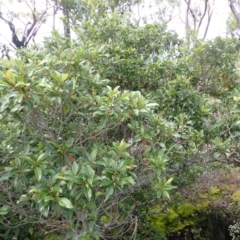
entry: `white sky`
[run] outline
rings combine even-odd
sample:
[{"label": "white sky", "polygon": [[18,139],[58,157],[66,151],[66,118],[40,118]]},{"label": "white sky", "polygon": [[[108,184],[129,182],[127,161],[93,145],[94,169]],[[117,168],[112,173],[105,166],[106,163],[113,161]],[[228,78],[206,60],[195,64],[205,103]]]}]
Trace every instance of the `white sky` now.
[{"label": "white sky", "polygon": [[[207,37],[208,38],[213,38],[220,35],[225,37],[226,33],[226,20],[230,11],[228,4],[228,0],[215,0],[215,6]],[[140,5],[133,11],[136,17],[140,16],[141,17],[147,16],[148,20],[152,15],[153,21],[157,15],[153,13],[155,13],[157,9],[156,5],[154,4],[155,0],[145,0],[145,3]],[[185,26],[181,19],[184,19],[184,10],[182,10],[182,16],[177,16],[171,21],[168,28],[177,31],[180,36],[184,36],[184,30]],[[36,42],[42,41],[43,37],[47,37],[51,35],[52,27],[52,20],[50,17],[47,22],[41,26],[37,34]],[[11,32],[7,24],[0,20],[0,29],[1,27],[0,40],[2,42],[11,42]],[[4,5],[8,7],[8,10],[12,8],[12,12],[16,13],[21,12],[25,12],[23,11],[29,12],[28,8],[26,7],[25,3],[16,3],[12,6],[10,3],[6,4],[6,0],[4,0]],[[17,29],[24,29],[24,24],[17,19],[13,21]],[[62,31],[62,26],[60,18],[56,23],[58,30]],[[2,7],[1,10],[3,13],[7,10]],[[41,0],[36,1],[40,3]],[[27,23],[26,19],[24,23]]]},{"label": "white sky", "polygon": [[230,10],[227,0],[216,0],[215,7],[212,20],[208,34],[210,38],[220,35],[226,35],[226,30],[225,25],[226,27],[226,21],[228,17]]},{"label": "white sky", "polygon": [[[217,36],[226,36],[226,22],[230,9],[228,4],[228,0],[215,0],[215,3],[214,10],[207,37],[209,39],[213,38]],[[185,31],[184,32],[185,28],[184,22],[185,18],[185,9],[177,9],[179,10],[172,14],[174,18],[168,25],[169,29],[177,31],[178,34],[182,37],[184,37]],[[136,16],[140,15],[140,17],[148,17],[148,19],[156,20],[156,14],[155,14],[158,9],[157,8],[154,0],[145,0],[145,4],[140,4],[139,8],[134,11]],[[201,1],[199,0],[194,0],[197,1]]]}]

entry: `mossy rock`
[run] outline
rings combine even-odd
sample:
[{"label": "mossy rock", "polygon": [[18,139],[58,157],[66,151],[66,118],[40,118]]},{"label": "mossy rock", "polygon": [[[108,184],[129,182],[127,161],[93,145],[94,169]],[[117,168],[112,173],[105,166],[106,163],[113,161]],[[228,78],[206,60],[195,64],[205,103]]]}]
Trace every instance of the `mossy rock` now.
[{"label": "mossy rock", "polygon": [[[239,176],[240,172],[240,168],[234,168],[231,172],[222,170],[218,172],[208,173],[210,175],[203,176],[194,184],[186,188],[181,190],[175,194],[167,210],[162,213],[150,215],[148,219],[150,225],[166,234],[166,236],[172,236],[191,229],[205,229],[201,232],[204,232],[203,236],[207,237],[207,231],[214,229],[214,221],[218,221],[218,218],[223,220],[221,230],[225,232],[224,228],[227,228],[232,219],[226,219],[230,216],[238,220],[240,216],[240,210],[237,210],[240,203],[240,193],[239,184],[240,180]],[[154,206],[151,211],[161,212],[161,206]],[[216,219],[213,221],[214,218],[210,216],[215,216]],[[212,222],[213,226],[210,226]]]}]

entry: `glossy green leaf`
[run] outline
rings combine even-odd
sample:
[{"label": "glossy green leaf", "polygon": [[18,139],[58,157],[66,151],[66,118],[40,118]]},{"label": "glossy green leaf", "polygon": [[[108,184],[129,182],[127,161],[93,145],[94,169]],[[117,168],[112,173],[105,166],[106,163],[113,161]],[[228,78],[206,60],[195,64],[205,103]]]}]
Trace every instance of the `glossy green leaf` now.
[{"label": "glossy green leaf", "polygon": [[35,175],[37,179],[37,181],[40,181],[42,177],[42,169],[38,167],[37,166],[34,170]]},{"label": "glossy green leaf", "polygon": [[53,201],[55,198],[53,196],[49,196],[49,195],[45,197],[44,198],[45,203],[46,202]]},{"label": "glossy green leaf", "polygon": [[113,195],[114,191],[114,187],[112,186],[110,186],[106,188],[106,194],[105,201],[106,201],[111,197],[109,196]]},{"label": "glossy green leaf", "polygon": [[8,212],[8,208],[10,207],[6,206],[2,206],[4,207],[0,208],[0,215],[6,215]]},{"label": "glossy green leaf", "polygon": [[35,228],[31,227],[28,229],[28,232],[31,234],[29,235],[33,235],[34,229]]},{"label": "glossy green leaf", "polygon": [[79,165],[74,161],[72,165],[72,171],[75,176],[78,172],[79,170]]},{"label": "glossy green leaf", "polygon": [[60,198],[56,201],[60,204],[59,205],[69,209],[72,209],[73,207],[73,206],[70,200],[66,198]]}]

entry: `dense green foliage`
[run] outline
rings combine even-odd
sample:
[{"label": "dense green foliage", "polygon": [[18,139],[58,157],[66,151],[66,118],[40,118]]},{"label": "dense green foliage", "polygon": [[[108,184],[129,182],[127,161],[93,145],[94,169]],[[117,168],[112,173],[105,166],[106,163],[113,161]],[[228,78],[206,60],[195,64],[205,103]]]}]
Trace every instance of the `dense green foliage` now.
[{"label": "dense green foliage", "polygon": [[[179,189],[183,191],[203,174],[215,172],[223,167],[234,168],[239,160],[239,125],[240,97],[237,67],[238,63],[238,43],[233,39],[218,38],[213,41],[186,43],[178,38],[175,33],[167,31],[165,25],[151,24],[139,27],[129,23],[116,13],[101,18],[94,12],[90,21],[85,22],[76,30],[77,38],[70,42],[54,32],[52,39],[45,40],[43,47],[18,51],[19,58],[1,62],[0,83],[0,158],[0,188],[2,193],[0,197],[0,236],[4,239],[11,239],[14,235],[20,239],[133,239],[165,239],[193,227],[207,218],[211,200],[194,204],[190,201],[179,202]],[[234,221],[238,216],[239,212],[234,212]],[[237,197],[238,190],[234,188],[234,196]],[[201,211],[201,218],[194,218]]]}]

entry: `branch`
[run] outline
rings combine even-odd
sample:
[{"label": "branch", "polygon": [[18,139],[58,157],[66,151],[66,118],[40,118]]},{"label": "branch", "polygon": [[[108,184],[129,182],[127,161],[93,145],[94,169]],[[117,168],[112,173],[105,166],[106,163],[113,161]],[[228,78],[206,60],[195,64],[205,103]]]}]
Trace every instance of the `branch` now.
[{"label": "branch", "polygon": [[234,5],[235,1],[233,0],[229,0],[229,4],[230,8],[236,19],[237,20],[238,28],[240,28],[240,15],[236,9]]},{"label": "branch", "polygon": [[200,27],[205,16],[207,11],[208,5],[209,0],[205,0],[204,11],[200,19],[197,29],[199,30]]},{"label": "branch", "polygon": [[189,18],[188,18],[190,6],[190,0],[186,1],[186,0],[185,1],[187,5],[186,20],[185,30],[186,28],[185,32],[186,30],[186,33],[187,35],[190,28],[189,23]]},{"label": "branch", "polygon": [[17,35],[16,32],[15,27],[13,23],[4,18],[3,18],[2,14],[0,14],[0,18],[8,24],[10,29],[12,33],[12,41],[17,48],[19,48],[24,47],[24,46],[23,42],[19,40]]},{"label": "branch", "polygon": [[[207,26],[206,26],[203,38],[203,41],[205,39],[208,31],[212,16],[213,12],[213,8],[211,12],[209,8],[208,15],[208,19]],[[213,2],[214,5],[215,1],[215,0]]]},{"label": "branch", "polygon": [[193,9],[191,8],[190,3],[191,5],[191,0],[188,0],[188,2],[185,0],[185,2],[189,4],[189,10],[193,19],[194,26],[194,30],[196,30],[196,23],[197,21],[196,16]]}]

